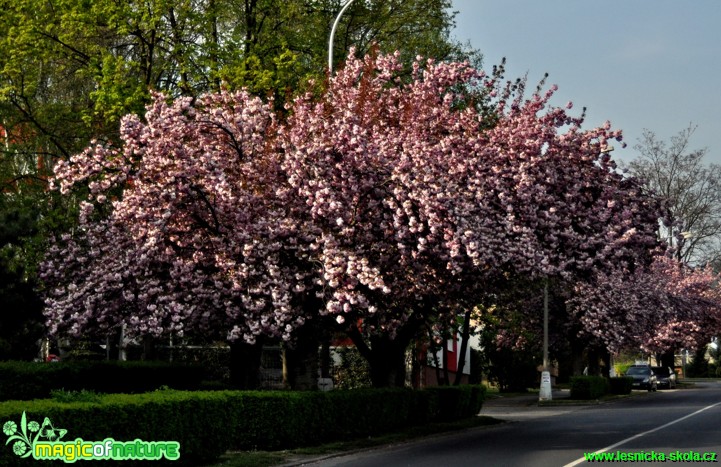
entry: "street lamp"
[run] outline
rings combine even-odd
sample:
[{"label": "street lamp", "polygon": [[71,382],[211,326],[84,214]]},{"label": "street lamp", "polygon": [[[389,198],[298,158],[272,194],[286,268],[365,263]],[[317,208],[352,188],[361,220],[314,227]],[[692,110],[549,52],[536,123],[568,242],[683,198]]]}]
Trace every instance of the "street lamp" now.
[{"label": "street lamp", "polygon": [[341,17],[346,10],[354,0],[347,0],[338,14],[332,26],[329,40],[328,55],[328,68],[329,74],[332,74],[333,68],[333,42],[336,29]]}]

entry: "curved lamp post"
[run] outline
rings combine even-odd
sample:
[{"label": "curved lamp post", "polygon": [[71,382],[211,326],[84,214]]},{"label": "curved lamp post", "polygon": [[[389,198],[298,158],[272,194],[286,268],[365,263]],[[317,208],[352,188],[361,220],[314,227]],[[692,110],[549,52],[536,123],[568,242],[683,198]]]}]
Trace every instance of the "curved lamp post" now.
[{"label": "curved lamp post", "polygon": [[347,0],[338,14],[332,26],[329,40],[328,55],[328,68],[329,74],[332,74],[333,68],[333,42],[336,29],[341,17],[346,10],[354,0]]}]

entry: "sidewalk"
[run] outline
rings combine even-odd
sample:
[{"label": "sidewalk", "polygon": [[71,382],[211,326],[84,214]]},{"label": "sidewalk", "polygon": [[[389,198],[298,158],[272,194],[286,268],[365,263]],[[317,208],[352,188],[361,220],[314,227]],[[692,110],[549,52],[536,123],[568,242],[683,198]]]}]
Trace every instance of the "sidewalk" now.
[{"label": "sidewalk", "polygon": [[[510,395],[498,394],[493,394],[488,396],[484,402],[483,406],[504,407],[524,407],[538,405],[539,400],[539,396],[537,392],[528,392],[530,393],[520,394],[515,393]],[[568,399],[570,396],[570,391],[567,389],[552,389],[552,400],[559,400]]]},{"label": "sidewalk", "polygon": [[539,403],[538,393],[516,394],[506,396],[502,395],[494,395],[489,397],[484,401],[480,415],[493,417],[504,420],[519,420],[557,415],[578,410],[590,405],[597,405],[597,401],[569,401],[570,390],[553,390],[552,392],[552,400]]}]

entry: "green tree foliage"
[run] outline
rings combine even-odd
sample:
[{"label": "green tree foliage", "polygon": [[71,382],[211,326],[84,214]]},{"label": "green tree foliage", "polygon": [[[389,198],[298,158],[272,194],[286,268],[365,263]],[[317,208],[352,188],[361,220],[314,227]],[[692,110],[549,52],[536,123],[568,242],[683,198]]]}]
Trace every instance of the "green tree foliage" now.
[{"label": "green tree foliage", "polygon": [[[323,78],[326,72],[327,46],[330,27],[341,6],[340,0],[134,0],[123,2],[112,0],[4,0],[0,20],[0,96],[2,124],[36,151],[54,156],[67,157],[79,151],[92,138],[113,138],[117,132],[119,118],[126,113],[141,113],[152,89],[162,91],[171,96],[192,95],[225,87],[247,87],[254,93],[282,97],[293,92],[310,77]],[[344,16],[336,37],[336,48],[340,60],[351,45],[364,52],[376,41],[384,52],[400,49],[409,61],[417,54],[443,59],[479,58],[450,38],[454,15],[447,0],[376,0],[355,2]]]},{"label": "green tree foliage", "polygon": [[482,316],[480,338],[482,352],[481,357],[482,365],[489,381],[494,384],[503,392],[526,392],[527,388],[537,386],[537,365],[541,363],[540,354],[540,346],[541,336],[536,331],[535,326],[528,326],[529,318],[527,314],[512,307],[492,306]]},{"label": "green tree foliage", "polygon": [[706,357],[707,347],[705,346],[700,346],[694,353],[692,360],[686,367],[687,377],[696,378],[704,378],[715,375],[709,375],[709,362]]},{"label": "green tree foliage", "polygon": [[[454,23],[455,13],[451,10],[453,2],[446,0],[355,0],[343,17],[347,19],[336,34],[335,55],[339,61],[343,59],[346,50],[353,47],[362,52],[367,52],[373,43],[379,43],[382,52],[400,51],[403,63],[410,63],[418,55],[444,60],[462,61],[468,59],[479,65],[480,55],[468,47],[449,39]],[[330,11],[332,16],[339,10],[340,2],[336,0],[310,2]],[[327,30],[319,29],[326,35],[315,39],[320,42],[327,41]]]},{"label": "green tree foliage", "polygon": [[0,195],[0,360],[19,359],[31,359],[38,355],[37,341],[42,337],[44,331],[41,301],[34,289],[33,275],[28,275],[24,265],[28,255],[32,255],[32,248],[23,248],[23,239],[35,235],[37,227],[37,209],[20,203],[15,199],[7,195]]},{"label": "green tree foliage", "polygon": [[39,348],[36,343],[44,333],[41,301],[35,290],[35,280],[36,266],[40,260],[41,226],[58,220],[47,213],[46,200],[59,197],[45,193],[46,182],[36,174],[36,163],[32,156],[19,150],[13,142],[11,137],[0,124],[0,360],[15,359],[31,359],[37,356]]},{"label": "green tree foliage", "polygon": [[335,351],[339,358],[339,363],[334,366],[334,379],[336,382],[336,387],[340,389],[351,389],[367,387],[372,387],[372,382],[370,376],[370,369],[368,363],[354,347],[338,347]]}]

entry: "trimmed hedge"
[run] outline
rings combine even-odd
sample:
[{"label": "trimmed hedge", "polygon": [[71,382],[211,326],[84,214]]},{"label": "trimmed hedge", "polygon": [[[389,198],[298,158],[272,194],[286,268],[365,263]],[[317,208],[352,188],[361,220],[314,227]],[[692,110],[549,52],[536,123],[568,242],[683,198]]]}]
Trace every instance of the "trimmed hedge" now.
[{"label": "trimmed hedge", "polygon": [[434,403],[437,401],[438,406],[430,408],[429,412],[434,420],[441,421],[448,421],[461,419],[466,417],[470,414],[479,414],[485,395],[485,386],[471,385],[465,386],[443,386],[426,388],[425,391],[429,392],[434,395],[430,398]]},{"label": "trimmed hedge", "polygon": [[586,400],[597,399],[605,394],[622,395],[626,395],[631,394],[633,379],[628,377],[619,377],[607,378],[595,376],[577,376],[571,378],[571,392],[570,399]]},{"label": "trimmed hedge", "polygon": [[[418,391],[399,388],[316,392],[204,391],[200,392],[165,390],[142,394],[108,394],[99,397],[100,403],[82,402],[63,403],[51,400],[11,401],[0,403],[0,425],[12,420],[19,426],[24,411],[29,421],[41,423],[47,416],[55,428],[69,430],[63,441],[73,441],[78,438],[88,441],[101,441],[109,437],[119,441],[179,441],[181,458],[171,465],[195,465],[213,460],[228,450],[262,449],[267,450],[285,449],[359,437],[372,436],[410,426],[437,421],[447,421],[473,417],[479,413],[485,393],[484,386],[461,386],[425,389]],[[0,466],[29,465],[34,461],[13,455],[12,444],[0,447]]]},{"label": "trimmed hedge", "polygon": [[586,400],[597,399],[609,392],[609,384],[608,379],[598,376],[575,376],[570,378],[570,398],[574,399]]},{"label": "trimmed hedge", "polygon": [[205,378],[205,371],[202,367],[161,362],[125,362],[109,361],[87,362],[73,362],[42,363],[34,362],[0,362],[0,401],[15,400],[29,400],[50,397],[52,390],[64,389],[69,391],[82,389],[105,393],[137,393],[151,391],[164,386],[176,389],[191,390],[198,389]]},{"label": "trimmed hedge", "polygon": [[[59,403],[49,400],[41,400],[20,402],[13,401],[0,404],[0,422],[14,421],[19,427],[23,411],[29,421],[43,422],[47,416],[55,429],[67,429],[67,434],[61,441],[73,441],[78,438],[94,442],[112,438],[117,441],[176,441],[180,443],[181,462],[172,463],[179,465],[194,465],[215,459],[226,451],[231,442],[231,432],[228,428],[232,422],[232,415],[227,409],[227,399],[221,392],[198,394],[170,391],[134,395],[116,394],[104,396],[102,403]],[[0,449],[0,466],[31,465],[38,463],[31,458],[23,459],[13,454],[12,444]],[[126,461],[117,465],[133,465]]]}]

